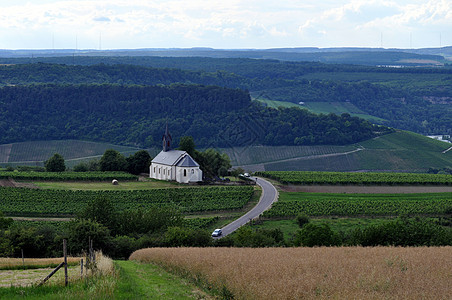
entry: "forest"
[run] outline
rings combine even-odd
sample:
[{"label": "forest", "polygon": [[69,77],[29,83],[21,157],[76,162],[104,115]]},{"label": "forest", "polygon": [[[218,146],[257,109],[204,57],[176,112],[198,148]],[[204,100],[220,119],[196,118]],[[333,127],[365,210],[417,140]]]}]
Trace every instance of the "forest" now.
[{"label": "forest", "polygon": [[80,139],[99,141],[143,147],[159,146],[166,121],[176,142],[183,136],[192,136],[200,148],[254,145],[296,145],[329,144],[340,145],[358,142],[392,131],[386,127],[374,125],[362,119],[345,114],[338,116],[333,114],[325,115],[317,115],[298,108],[278,109],[267,108],[251,100],[248,92],[238,89],[232,89],[214,86],[180,84],[149,86],[106,84],[84,84],[80,85],[58,84],[40,84],[42,85],[10,86],[0,88],[0,144],[23,141],[39,140]]},{"label": "forest", "polygon": [[65,84],[170,85],[174,83],[208,85],[212,85],[249,91],[252,98],[263,98],[276,101],[301,102],[338,102],[349,103],[369,115],[380,118],[379,124],[424,134],[452,134],[452,71],[451,67],[437,68],[387,68],[353,65],[326,64],[313,62],[294,62],[237,58],[165,57],[94,57],[75,56],[67,57],[24,59],[0,59],[0,63],[16,63],[12,65],[0,66],[0,86],[40,84],[46,83]]}]

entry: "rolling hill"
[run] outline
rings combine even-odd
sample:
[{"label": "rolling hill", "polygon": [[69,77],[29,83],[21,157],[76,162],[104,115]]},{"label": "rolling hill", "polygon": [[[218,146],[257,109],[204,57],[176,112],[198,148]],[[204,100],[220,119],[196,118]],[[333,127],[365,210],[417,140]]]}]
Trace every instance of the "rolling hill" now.
[{"label": "rolling hill", "polygon": [[[232,165],[236,167],[240,166],[249,171],[268,170],[298,170],[337,171],[392,171],[425,172],[430,168],[452,168],[452,150],[445,152],[452,144],[438,141],[414,133],[403,131],[399,131],[356,144],[341,146],[324,145],[314,146],[258,146],[223,148],[219,149],[229,155]],[[136,152],[139,148],[128,147],[102,143],[71,140],[59,141],[29,142],[0,145],[0,166],[15,165],[40,165],[55,152],[62,154],[66,160],[66,165],[70,167],[81,161],[100,157],[106,149],[114,149],[127,156]],[[148,149],[152,157],[158,153],[159,148]]]},{"label": "rolling hill", "polygon": [[282,170],[305,171],[311,170],[322,171],[388,171],[411,172],[424,172],[431,168],[440,168],[452,167],[452,150],[444,153],[452,144],[437,141],[411,132],[400,131],[352,145],[344,146],[283,146],[279,147],[263,146],[256,146],[241,148],[223,149],[231,158],[233,165],[243,167],[249,171],[265,170],[270,171]]},{"label": "rolling hill", "polygon": [[[43,161],[47,160],[55,153],[61,154],[65,159],[66,164],[69,168],[82,161],[93,159],[99,159],[107,149],[114,149],[126,156],[130,155],[141,149],[132,147],[122,146],[105,143],[99,143],[86,141],[72,140],[55,140],[51,141],[44,141],[24,142],[0,145],[0,165],[5,166],[9,165],[13,166],[20,165],[34,165],[43,166]],[[150,153],[155,155],[157,150],[150,149]]]}]

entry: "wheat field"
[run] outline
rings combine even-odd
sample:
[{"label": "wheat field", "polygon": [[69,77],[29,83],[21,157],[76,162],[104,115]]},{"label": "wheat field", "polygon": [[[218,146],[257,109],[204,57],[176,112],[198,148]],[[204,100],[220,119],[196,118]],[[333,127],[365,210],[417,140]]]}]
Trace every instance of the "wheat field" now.
[{"label": "wheat field", "polygon": [[452,247],[417,247],[413,248],[391,247],[321,247],[319,248],[151,248],[138,250],[131,255],[130,259],[160,265],[173,272],[206,281],[210,285],[220,289],[224,286],[238,299],[323,299],[327,298],[340,299],[452,299]]}]

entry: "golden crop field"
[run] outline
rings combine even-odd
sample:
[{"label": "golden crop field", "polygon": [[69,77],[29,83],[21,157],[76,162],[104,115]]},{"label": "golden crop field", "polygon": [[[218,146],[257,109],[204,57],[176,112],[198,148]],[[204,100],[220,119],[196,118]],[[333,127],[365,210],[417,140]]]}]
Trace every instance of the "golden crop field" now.
[{"label": "golden crop field", "polygon": [[175,273],[188,275],[194,278],[201,278],[221,290],[224,285],[238,299],[322,299],[326,298],[343,299],[450,299],[452,292],[452,247],[417,247],[413,248],[391,247],[322,247],[318,248],[153,248],[137,250],[129,259],[161,265]]},{"label": "golden crop field", "polygon": [[[56,266],[65,260],[62,256],[61,258],[26,258],[23,260],[20,258],[0,258],[0,269],[4,269],[20,267],[23,265],[26,267],[35,266],[40,266],[47,267],[55,265]],[[68,263],[72,265],[80,263],[80,257],[68,257],[67,259]]]}]

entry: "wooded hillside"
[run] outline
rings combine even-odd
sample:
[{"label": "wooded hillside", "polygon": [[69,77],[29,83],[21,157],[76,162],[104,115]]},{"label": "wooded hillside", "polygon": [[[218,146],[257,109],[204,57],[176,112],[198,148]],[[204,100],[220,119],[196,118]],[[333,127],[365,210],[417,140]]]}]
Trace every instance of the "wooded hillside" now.
[{"label": "wooded hillside", "polygon": [[226,147],[256,144],[275,145],[348,144],[368,139],[387,129],[381,127],[377,127],[364,120],[346,114],[339,116],[331,114],[319,116],[297,108],[276,110],[264,107],[252,101],[246,91],[212,86],[189,85],[151,86],[93,85],[49,85],[12,86],[0,88],[0,144],[31,140],[70,139],[82,139],[132,145],[143,147],[160,146],[162,133],[167,120],[175,140],[186,135],[193,136],[199,147]]},{"label": "wooded hillside", "polygon": [[[211,85],[248,90],[253,98],[275,101],[288,101],[296,104],[300,102],[311,103],[344,103],[353,105],[360,112],[373,117],[373,122],[422,134],[452,135],[452,69],[448,67],[442,68],[384,68],[350,65],[337,65],[308,62],[284,62],[273,60],[261,60],[238,58],[219,59],[194,57],[185,58],[165,57],[77,57],[38,58],[30,61],[58,62],[66,65],[39,63],[28,64],[31,59],[16,59],[10,62],[23,63],[14,65],[0,66],[0,86],[11,85],[22,85],[48,83],[69,84],[105,83],[127,85],[134,84],[149,85],[177,83]],[[9,62],[5,58],[0,61]]]}]

